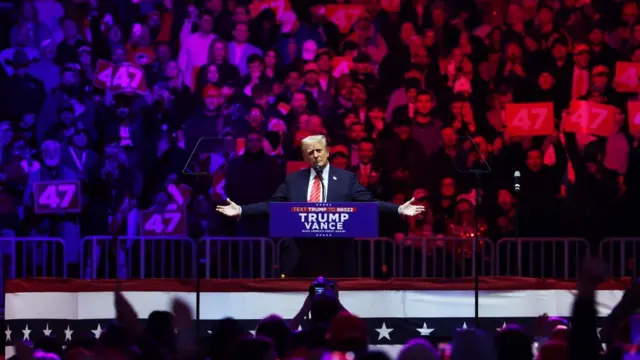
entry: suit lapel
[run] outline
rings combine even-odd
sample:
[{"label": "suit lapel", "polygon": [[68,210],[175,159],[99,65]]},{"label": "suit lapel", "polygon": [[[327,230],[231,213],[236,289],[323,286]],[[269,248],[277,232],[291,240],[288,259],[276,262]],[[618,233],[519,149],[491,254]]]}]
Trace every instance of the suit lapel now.
[{"label": "suit lapel", "polygon": [[327,202],[335,202],[335,196],[331,196],[336,194],[336,182],[337,181],[333,180],[338,178],[336,175],[337,171],[334,167],[330,167],[329,170],[329,175],[327,181],[327,197],[326,195]]},{"label": "suit lapel", "polygon": [[295,194],[296,200],[293,201],[300,202],[307,202],[308,200],[307,196],[310,178],[310,168],[299,171],[299,181],[301,185]]}]

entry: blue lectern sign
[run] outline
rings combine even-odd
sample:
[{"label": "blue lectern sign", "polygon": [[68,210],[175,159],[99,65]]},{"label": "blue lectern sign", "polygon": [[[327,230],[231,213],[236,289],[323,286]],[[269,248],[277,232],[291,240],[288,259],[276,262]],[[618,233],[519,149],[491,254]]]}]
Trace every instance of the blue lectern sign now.
[{"label": "blue lectern sign", "polygon": [[378,236],[378,203],[277,203],[270,203],[270,237],[317,237],[372,238]]}]

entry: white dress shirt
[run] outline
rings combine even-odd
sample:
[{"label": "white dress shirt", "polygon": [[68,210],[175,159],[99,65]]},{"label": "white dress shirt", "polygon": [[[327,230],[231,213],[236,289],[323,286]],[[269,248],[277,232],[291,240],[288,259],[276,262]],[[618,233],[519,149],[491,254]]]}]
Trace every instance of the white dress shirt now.
[{"label": "white dress shirt", "polygon": [[[321,191],[322,202],[326,202],[328,192],[329,182],[329,171],[330,165],[329,164],[323,169],[322,176],[322,180],[324,184],[324,192]],[[312,167],[310,170],[310,174],[307,195],[307,200],[309,200],[312,192],[314,181],[316,174],[315,170]]]}]

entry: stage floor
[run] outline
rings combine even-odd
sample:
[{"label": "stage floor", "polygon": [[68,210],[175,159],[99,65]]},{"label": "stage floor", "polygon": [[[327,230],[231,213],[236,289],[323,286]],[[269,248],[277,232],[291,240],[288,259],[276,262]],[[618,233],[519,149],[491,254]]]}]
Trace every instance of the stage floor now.
[{"label": "stage floor", "polygon": [[[339,281],[340,299],[345,308],[364,319],[369,327],[370,344],[394,355],[401,345],[413,338],[421,336],[442,337],[452,336],[456,329],[474,325],[474,295],[472,279],[448,280],[391,280],[348,279]],[[47,334],[69,341],[77,334],[86,333],[96,337],[114,319],[113,294],[117,282],[110,280],[86,281],[58,279],[9,280],[6,285],[5,310],[5,349],[7,359],[13,352],[13,344],[25,340],[31,341]],[[224,317],[232,317],[239,320],[249,335],[260,319],[273,313],[289,319],[296,314],[305,300],[311,280],[277,279],[273,280],[201,280],[200,285],[200,312],[203,334]],[[546,313],[551,316],[570,317],[575,290],[575,281],[546,280],[506,277],[481,278],[479,310],[481,328],[492,333],[506,324],[516,323],[528,328],[537,316]],[[173,297],[183,298],[195,308],[196,300],[196,282],[187,280],[122,280],[119,286],[142,320],[153,310],[168,310]],[[620,299],[631,279],[617,279],[605,283],[597,293],[600,321],[607,315]]]}]

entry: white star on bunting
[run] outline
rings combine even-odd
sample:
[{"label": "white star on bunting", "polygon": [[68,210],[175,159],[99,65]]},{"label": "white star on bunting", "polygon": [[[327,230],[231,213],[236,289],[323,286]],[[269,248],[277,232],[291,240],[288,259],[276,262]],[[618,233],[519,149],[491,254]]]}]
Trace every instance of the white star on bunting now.
[{"label": "white star on bunting", "polygon": [[32,330],[28,328],[28,324],[27,323],[24,330],[22,330],[23,334],[23,341],[29,341],[30,339],[29,340],[30,333]]},{"label": "white star on bunting", "polygon": [[50,335],[52,331],[49,327],[48,323],[47,322],[45,329],[44,328],[43,332],[45,336],[50,336]]},{"label": "white star on bunting", "polygon": [[212,334],[212,330],[207,330],[208,334]]},{"label": "white star on bunting", "polygon": [[503,322],[503,325],[499,328],[498,328],[495,330],[500,331],[506,328],[507,326],[506,322]]},{"label": "white star on bunting", "polygon": [[5,341],[8,343],[12,342],[11,341],[11,335],[12,331],[10,329],[8,325],[5,331]]},{"label": "white star on bunting", "polygon": [[94,335],[96,339],[99,339],[103,330],[100,324],[98,324],[97,328],[95,330],[91,330],[91,331]]},{"label": "white star on bunting", "polygon": [[66,330],[64,330],[65,336],[65,341],[71,341],[72,339],[72,335],[74,331],[70,329],[70,325],[68,325]]},{"label": "white star on bunting", "polygon": [[250,334],[255,337],[256,335],[256,330],[252,330],[248,332],[252,333]]},{"label": "white star on bunting", "polygon": [[374,329],[378,332],[379,335],[378,340],[380,340],[383,338],[390,340],[390,334],[394,329],[386,327],[386,323],[384,322],[383,321],[382,327],[378,329]]},{"label": "white star on bunting", "polygon": [[461,328],[458,328],[459,331],[461,329],[465,330],[463,329],[468,329],[466,322],[463,322],[463,324]]},{"label": "white star on bunting", "polygon": [[427,326],[426,322],[424,322],[422,328],[417,328],[417,331],[421,333],[419,334],[422,336],[429,336],[432,331],[434,331],[434,329],[429,329]]}]

